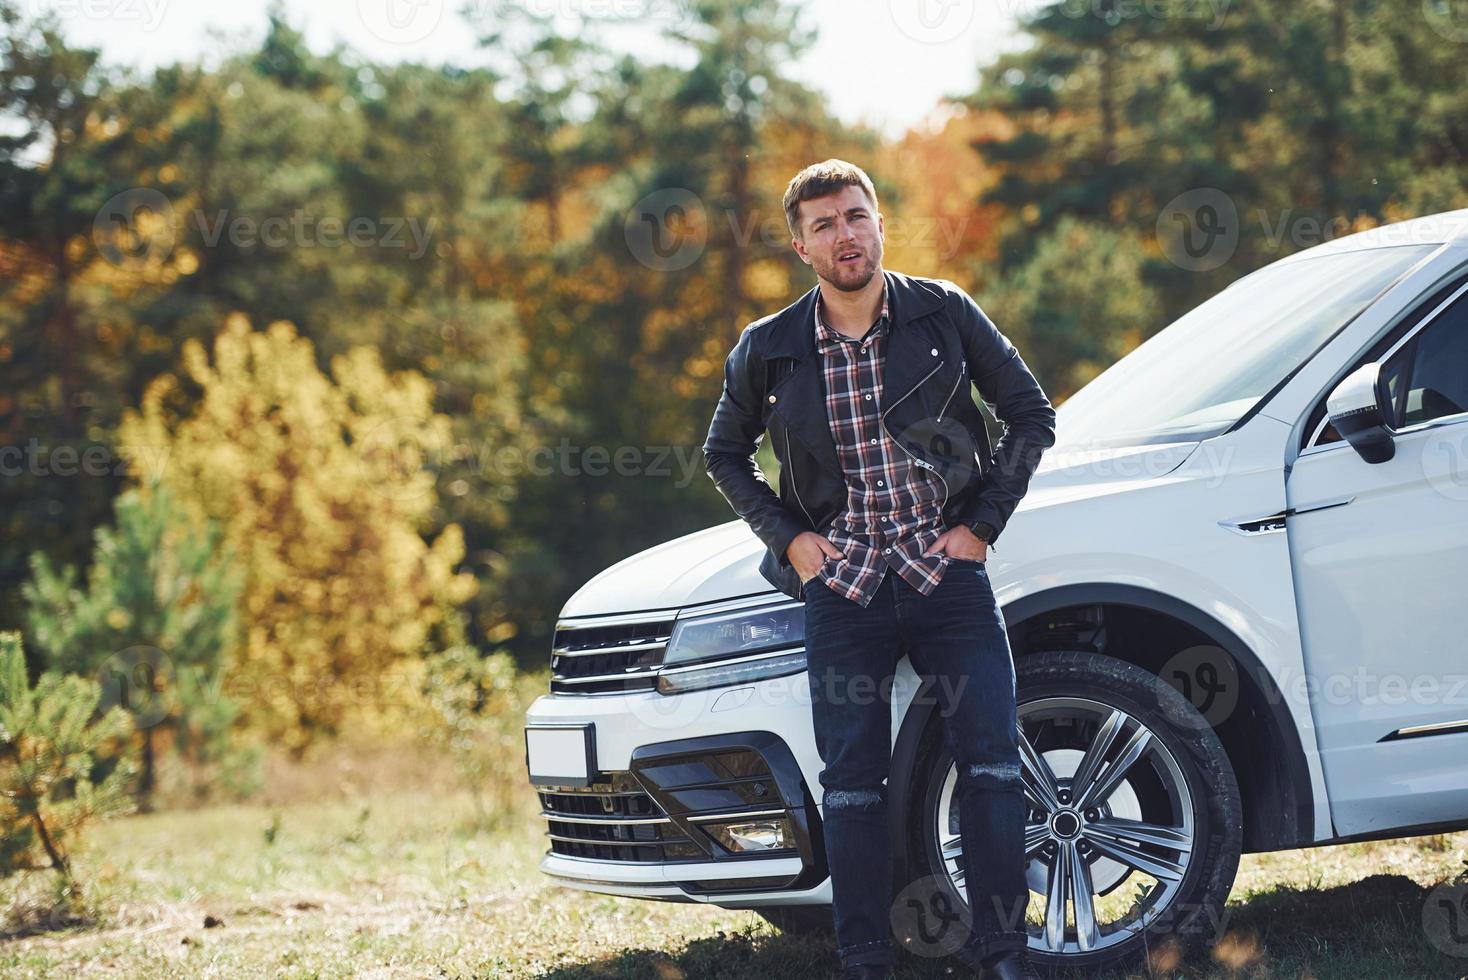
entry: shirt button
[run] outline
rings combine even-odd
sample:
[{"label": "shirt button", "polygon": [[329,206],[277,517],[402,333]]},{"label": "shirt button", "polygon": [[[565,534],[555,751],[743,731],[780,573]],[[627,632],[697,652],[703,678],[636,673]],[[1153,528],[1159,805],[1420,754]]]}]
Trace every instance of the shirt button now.
[{"label": "shirt button", "polygon": [[871,394],[866,394],[865,397],[866,400],[871,400],[872,396]]},{"label": "shirt button", "polygon": [[877,486],[882,487],[880,486],[884,486],[884,485],[883,481],[879,480],[877,482]]},{"label": "shirt button", "polygon": [[891,547],[884,549],[883,554],[890,554],[891,552]]},{"label": "shirt button", "polygon": [[768,400],[771,404],[776,402],[776,396],[772,394],[768,396]]},{"label": "shirt button", "polygon": [[939,352],[937,348],[932,348],[931,351],[932,356],[937,356]]},{"label": "shirt button", "polygon": [[870,443],[874,445],[879,441],[875,438],[870,439]]},{"label": "shirt button", "polygon": [[885,517],[881,517],[881,522],[886,523],[888,522],[888,518],[884,516]]}]

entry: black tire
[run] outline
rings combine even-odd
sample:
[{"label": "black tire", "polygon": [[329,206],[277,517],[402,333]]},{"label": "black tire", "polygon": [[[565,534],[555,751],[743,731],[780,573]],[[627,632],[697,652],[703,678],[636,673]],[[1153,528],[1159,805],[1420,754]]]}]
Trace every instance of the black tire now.
[{"label": "black tire", "polygon": [[773,906],[754,909],[758,914],[782,933],[806,936],[825,937],[834,935],[834,925],[832,909],[827,905],[791,905],[789,906]]},{"label": "black tire", "polygon": [[[1082,948],[1071,917],[1061,914],[1061,936],[1069,950],[1058,952],[1046,945],[1046,931],[1031,924],[1031,957],[1042,970],[1092,970],[1129,965],[1147,952],[1170,945],[1186,956],[1217,940],[1225,902],[1235,877],[1242,846],[1242,805],[1235,775],[1216,733],[1186,699],[1155,675],[1127,662],[1091,652],[1040,653],[1017,661],[1017,695],[1022,729],[1041,740],[1034,748],[1040,758],[1070,764],[1106,725],[1102,723],[1087,737],[1088,705],[1102,705],[1095,717],[1134,719],[1136,728],[1118,721],[1110,759],[1120,758],[1126,731],[1138,735],[1144,725],[1159,744],[1146,741],[1146,765],[1133,763],[1122,780],[1137,817],[1113,812],[1120,788],[1100,798],[1099,820],[1071,839],[1075,848],[1088,849],[1086,880],[1093,868],[1107,872],[1092,883],[1120,873],[1125,876],[1095,894],[1108,896],[1130,879],[1151,889],[1165,904],[1134,925],[1101,935],[1108,944]],[[967,908],[966,900],[954,883],[951,869],[958,858],[940,853],[939,809],[954,763],[942,740],[937,715],[916,761],[913,806],[907,841],[912,888],[930,888],[928,901],[937,908]],[[1116,845],[1114,820],[1135,819],[1157,824],[1156,814],[1174,813],[1164,821],[1173,828],[1185,809],[1191,816],[1191,844],[1183,873],[1176,879],[1153,878],[1153,886],[1145,886],[1149,873],[1098,851],[1093,841]],[[1145,857],[1159,853],[1181,868],[1183,852],[1127,838],[1124,845]],[[1053,882],[1055,862],[1043,863],[1044,852],[1036,852],[1027,866],[1033,892],[1036,875]],[[1066,711],[1074,713],[1075,749],[1065,744]],[[1054,827],[1037,807],[1026,820]],[[1050,832],[1047,847],[1063,847],[1063,838]],[[1056,774],[1055,787],[1068,787],[1071,781]],[[1185,793],[1174,785],[1180,772]],[[1097,783],[1107,783],[1104,767]]]}]

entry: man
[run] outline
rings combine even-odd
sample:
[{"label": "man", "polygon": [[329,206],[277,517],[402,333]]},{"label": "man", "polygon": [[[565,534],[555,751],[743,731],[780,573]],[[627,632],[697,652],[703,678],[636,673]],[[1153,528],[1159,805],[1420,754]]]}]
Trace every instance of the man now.
[{"label": "man", "polygon": [[[759,569],[776,587],[806,603],[806,646],[816,744],[823,762],[824,837],[831,878],[838,955],[848,978],[888,977],[897,957],[889,935],[893,877],[885,783],[890,765],[891,702],[868,693],[891,677],[904,649],[920,677],[936,682],[946,742],[958,766],[957,800],[972,934],[957,958],[1002,980],[1035,976],[1026,956],[1023,826],[1026,810],[1020,773],[1012,653],[983,561],[1022,496],[1042,452],[1054,442],[1054,410],[1020,356],[967,294],[950,282],[907,276],[882,270],[884,222],[870,178],[852,163],[830,159],[802,170],[788,185],[783,201],[796,252],[817,273],[818,285],[790,307],[747,326],[726,361],[724,386],[704,447],[707,470],[721,492],[768,548]],[[753,456],[768,430],[780,465],[778,494],[765,480]],[[1008,428],[993,451],[969,385],[973,384]]]}]

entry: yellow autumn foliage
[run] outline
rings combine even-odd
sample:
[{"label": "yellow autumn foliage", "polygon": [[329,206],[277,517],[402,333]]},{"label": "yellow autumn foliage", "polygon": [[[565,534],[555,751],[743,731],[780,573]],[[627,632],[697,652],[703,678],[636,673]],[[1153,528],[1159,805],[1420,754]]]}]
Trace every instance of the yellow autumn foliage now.
[{"label": "yellow autumn foliage", "polygon": [[465,551],[460,527],[450,524],[430,542],[425,539],[436,502],[434,468],[449,445],[449,419],[432,411],[432,383],[415,372],[388,373],[374,348],[358,348],[331,360],[329,377],[318,368],[313,345],[285,321],[256,332],[242,315],[233,315],[216,338],[211,356],[197,341],[184,346],[180,376],[163,375],[148,386],[139,412],[127,412],[119,433],[124,452],[149,461],[147,471],[132,474],[146,493],[153,479],[165,484],[196,520],[215,519],[225,530],[225,543],[246,567],[241,613],[246,639],[239,659],[226,674],[227,693],[243,706],[244,724],[299,751],[318,735],[381,729],[411,718],[423,680],[423,654],[430,644],[462,637],[457,609],[477,588],[472,575],[454,571]]}]

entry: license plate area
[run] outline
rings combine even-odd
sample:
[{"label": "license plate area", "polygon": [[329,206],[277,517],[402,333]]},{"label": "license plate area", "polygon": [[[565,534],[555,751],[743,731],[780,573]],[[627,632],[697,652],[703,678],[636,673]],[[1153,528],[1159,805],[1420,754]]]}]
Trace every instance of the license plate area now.
[{"label": "license plate area", "polygon": [[591,785],[596,774],[594,729],[592,723],[526,726],[525,731],[527,769],[532,785],[585,787]]}]

